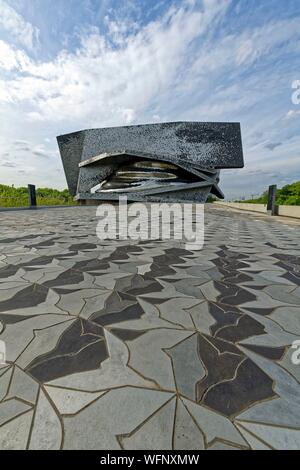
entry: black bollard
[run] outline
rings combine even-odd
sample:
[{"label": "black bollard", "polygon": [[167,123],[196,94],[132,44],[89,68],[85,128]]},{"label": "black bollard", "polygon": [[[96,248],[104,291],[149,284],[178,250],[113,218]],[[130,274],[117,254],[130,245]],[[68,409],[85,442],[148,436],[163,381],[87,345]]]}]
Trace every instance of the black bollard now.
[{"label": "black bollard", "polygon": [[29,201],[29,205],[31,208],[35,208],[37,206],[36,195],[36,190],[35,185],[33,185],[29,184],[28,187]]},{"label": "black bollard", "polygon": [[271,215],[273,216],[276,215],[276,199],[277,185],[271,185],[269,186],[268,195],[267,212]]}]

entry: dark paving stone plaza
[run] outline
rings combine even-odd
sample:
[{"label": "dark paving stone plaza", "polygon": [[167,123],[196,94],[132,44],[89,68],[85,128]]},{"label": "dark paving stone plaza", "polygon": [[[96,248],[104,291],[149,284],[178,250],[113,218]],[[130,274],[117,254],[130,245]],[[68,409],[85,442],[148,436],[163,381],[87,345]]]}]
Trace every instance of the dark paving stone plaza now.
[{"label": "dark paving stone plaza", "polygon": [[6,361],[0,367],[0,449],[300,449],[300,367],[293,359],[293,343],[300,338],[300,224],[264,216],[252,215],[207,205],[205,211],[205,245],[201,251],[188,250],[180,241],[161,241],[99,240],[96,235],[96,207],[81,207],[0,213],[0,339],[6,347]]}]

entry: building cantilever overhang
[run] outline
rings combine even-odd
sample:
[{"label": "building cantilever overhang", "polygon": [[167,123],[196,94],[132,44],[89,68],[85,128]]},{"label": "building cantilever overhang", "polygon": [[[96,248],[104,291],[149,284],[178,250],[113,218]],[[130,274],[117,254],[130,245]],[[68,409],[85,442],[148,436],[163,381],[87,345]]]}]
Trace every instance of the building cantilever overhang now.
[{"label": "building cantilever overhang", "polygon": [[85,130],[57,137],[59,147],[69,190],[79,200],[109,200],[116,199],[122,194],[127,194],[129,200],[170,201],[189,201],[204,202],[210,193],[223,197],[218,185],[220,169],[240,168],[244,166],[240,123],[174,122],[156,124],[105,128]]}]

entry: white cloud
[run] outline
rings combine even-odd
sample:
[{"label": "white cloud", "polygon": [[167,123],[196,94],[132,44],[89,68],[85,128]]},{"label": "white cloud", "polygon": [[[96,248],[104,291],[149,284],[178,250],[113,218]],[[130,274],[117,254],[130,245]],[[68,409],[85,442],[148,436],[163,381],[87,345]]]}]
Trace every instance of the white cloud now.
[{"label": "white cloud", "polygon": [[30,50],[33,46],[34,40],[38,38],[39,32],[37,28],[33,27],[30,23],[25,21],[23,17],[19,14],[10,6],[3,0],[0,0],[0,27],[6,30],[17,39],[18,42]]},{"label": "white cloud", "polygon": [[282,142],[270,142],[266,144],[265,147],[266,148],[271,151],[273,151],[278,147],[282,146]]},{"label": "white cloud", "polygon": [[29,108],[28,115],[29,119],[60,120],[90,124],[110,124],[121,122],[131,123],[148,106],[151,99],[168,89],[177,76],[186,60],[187,52],[191,43],[198,37],[206,33],[209,26],[228,5],[228,0],[217,1],[213,0],[205,0],[204,7],[201,11],[185,5],[177,9],[171,8],[162,20],[152,22],[139,31],[124,34],[124,30],[119,27],[123,35],[123,47],[117,47],[106,40],[95,27],[81,37],[81,46],[73,53],[61,52],[53,62],[36,62],[20,51],[9,49],[10,57],[9,63],[5,64],[6,68],[15,69],[15,77],[0,83],[0,100],[15,103],[25,102]]},{"label": "white cloud", "polygon": [[[81,37],[81,46],[73,54],[63,51],[51,62],[35,61],[22,51],[14,49],[0,41],[0,66],[15,73],[15,77],[0,81],[0,100],[12,103],[26,103],[28,120],[33,121],[63,121],[82,126],[110,125],[135,122],[158,96],[162,105],[164,94],[182,95],[194,89],[208,89],[215,76],[220,83],[223,71],[228,70],[228,77],[235,78],[240,67],[249,65],[255,60],[286,41],[293,39],[298,44],[295,29],[299,25],[295,19],[278,21],[263,27],[245,31],[237,35],[226,36],[214,45],[205,43],[200,49],[193,49],[193,42],[201,37],[205,37],[215,21],[224,16],[230,1],[205,0],[202,11],[184,4],[181,8],[171,8],[164,17],[149,24],[139,31],[127,29],[127,23],[121,25],[114,22],[108,39],[102,35],[96,27],[90,28]],[[265,85],[252,80],[253,92],[249,88],[246,94],[238,81],[215,90],[197,110],[204,116],[223,116],[229,110],[233,114],[251,104],[251,100],[258,102],[263,93],[263,88],[270,87],[271,77],[265,77]],[[116,45],[111,43],[112,37],[116,32],[122,35],[121,46],[119,37]],[[154,115],[160,114],[160,109],[155,109]]]},{"label": "white cloud", "polygon": [[287,49],[287,43],[290,50],[299,51],[299,17],[290,19],[273,21],[269,24],[254,28],[248,28],[235,34],[226,34],[217,41],[208,44],[208,47],[204,47],[199,50],[198,56],[193,65],[192,69],[194,74],[206,76],[217,71],[219,72],[225,69],[239,70],[242,67],[249,67],[257,60],[263,57],[267,57],[272,51],[272,59],[276,59],[276,49],[284,45],[286,53]]},{"label": "white cloud", "polygon": [[129,109],[123,109],[122,112],[123,115],[125,120],[126,124],[130,124],[135,120],[136,116],[135,110],[131,108],[127,108]]},{"label": "white cloud", "polygon": [[288,120],[298,118],[296,117],[300,116],[300,110],[289,110],[284,118]]},{"label": "white cloud", "polygon": [[16,57],[16,53],[8,44],[1,40],[0,41],[0,68],[4,69],[5,70],[12,70],[18,67],[18,62]]},{"label": "white cloud", "polygon": [[[65,186],[63,171],[58,175],[59,158],[56,152],[55,135],[83,128],[137,123],[154,121],[183,120],[241,121],[246,164],[249,169],[262,169],[261,182],[272,178],[269,167],[295,174],[300,139],[291,140],[289,135],[297,125],[298,109],[290,110],[290,85],[296,73],[284,56],[288,52],[294,54],[300,46],[299,18],[273,20],[259,27],[227,30],[225,16],[231,0],[206,0],[202,2],[194,1],[182,1],[180,7],[172,6],[165,15],[143,26],[137,25],[126,18],[112,21],[106,17],[107,35],[94,26],[81,30],[80,45],[73,51],[63,50],[51,61],[33,59],[29,52],[0,40],[0,117],[2,124],[3,147],[9,152],[15,139],[30,140],[29,150],[17,155],[18,162],[32,171],[32,181],[57,187]],[[4,174],[8,181],[17,183],[15,172],[7,167]],[[245,191],[247,186],[247,174],[240,172]],[[226,188],[226,173],[224,171],[225,191],[230,194],[229,178]],[[272,152],[265,147],[269,145],[274,147]],[[257,183],[253,174],[253,187]],[[287,158],[283,163],[282,154]]]},{"label": "white cloud", "polygon": [[276,47],[278,47],[291,41],[291,48],[298,48],[298,43],[296,39],[299,35],[299,18],[293,18],[295,19],[280,20],[274,21],[261,27],[246,31],[240,35],[240,44],[236,53],[236,61],[239,66],[245,63],[250,64],[252,63],[263,55],[267,54]]}]

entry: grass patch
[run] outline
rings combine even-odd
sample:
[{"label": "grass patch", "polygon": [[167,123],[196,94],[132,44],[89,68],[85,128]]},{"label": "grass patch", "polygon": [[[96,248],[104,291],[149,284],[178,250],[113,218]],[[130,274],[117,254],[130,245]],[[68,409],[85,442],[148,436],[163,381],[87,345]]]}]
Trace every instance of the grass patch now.
[{"label": "grass patch", "polygon": [[[29,202],[28,191],[27,187],[23,187],[15,188],[14,186],[0,185],[0,207],[29,207]],[[37,206],[58,205],[75,205],[78,203],[75,202],[67,189],[60,191],[55,189],[47,188],[39,188],[36,190],[37,200]]]}]

